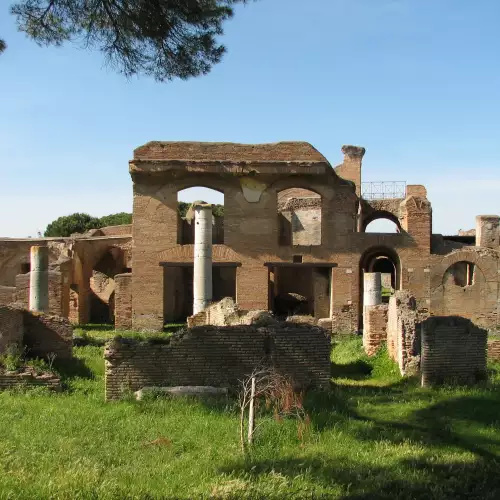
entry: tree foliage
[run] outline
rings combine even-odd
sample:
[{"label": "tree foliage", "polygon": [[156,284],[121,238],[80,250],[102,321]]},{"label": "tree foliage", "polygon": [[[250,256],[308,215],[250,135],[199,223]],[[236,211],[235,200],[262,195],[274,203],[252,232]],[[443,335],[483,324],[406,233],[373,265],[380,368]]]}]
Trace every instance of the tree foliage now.
[{"label": "tree foliage", "polygon": [[[92,229],[96,229],[109,226],[123,225],[132,223],[132,213],[120,212],[121,213],[111,214],[98,218],[89,215],[85,213],[76,213],[69,215],[60,217],[49,224],[44,233],[44,237],[68,237],[76,233],[84,233]],[[178,204],[178,210],[181,217],[185,217],[191,203],[179,201]],[[212,210],[214,216],[224,216],[224,205],[214,204]]]},{"label": "tree foliage", "polygon": [[132,213],[120,212],[121,213],[111,214],[100,218],[101,227],[112,226],[131,224],[132,222]]},{"label": "tree foliage", "polygon": [[101,227],[100,219],[91,216],[85,213],[75,213],[67,216],[62,216],[50,223],[47,227],[44,233],[44,237],[67,237],[74,233],[83,233],[91,229],[95,229]]},{"label": "tree foliage", "polygon": [[[192,203],[180,201],[178,203],[178,211],[181,217],[185,218],[188,210]],[[224,205],[218,204],[214,204],[212,207],[212,212],[214,216],[224,217]]]},{"label": "tree foliage", "polygon": [[223,22],[233,16],[233,4],[245,3],[249,0],[30,0],[19,0],[10,8],[17,20],[18,28],[40,45],[60,45],[69,41],[77,42],[85,48],[98,49],[103,53],[108,63],[127,76],[142,74],[154,77],[158,82],[179,78],[183,79],[208,73],[214,64],[219,63],[226,49],[217,39],[223,32]]}]

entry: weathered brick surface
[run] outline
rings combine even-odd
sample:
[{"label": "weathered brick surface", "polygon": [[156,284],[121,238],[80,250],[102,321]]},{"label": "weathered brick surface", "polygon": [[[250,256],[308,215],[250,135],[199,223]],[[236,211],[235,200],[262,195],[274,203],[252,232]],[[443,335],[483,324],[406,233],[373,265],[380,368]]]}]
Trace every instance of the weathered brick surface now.
[{"label": "weathered brick surface", "polygon": [[285,325],[275,328],[259,328],[246,326],[216,327],[200,327],[191,329],[183,336],[166,345],[118,338],[109,343],[105,350],[106,380],[106,400],[119,399],[125,389],[134,391],[146,386],[192,385],[235,386],[256,367],[264,363],[274,366],[282,373],[291,377],[296,385],[302,387],[327,387],[330,376],[330,338],[322,329],[305,325]]},{"label": "weathered brick surface", "polygon": [[[498,316],[499,280],[499,259],[500,255],[498,251],[481,247],[464,247],[448,254],[434,262],[430,285],[430,313],[437,316],[456,315],[470,319],[474,323],[485,328],[492,328],[499,324]],[[457,286],[449,272],[460,266],[460,263],[468,263],[474,265],[473,284],[466,286]]]},{"label": "weathered brick surface", "polygon": [[462,384],[473,383],[486,377],[487,341],[487,331],[474,325],[470,320],[459,317],[432,317],[421,323],[422,343],[421,380],[423,386],[431,386],[446,383],[455,383]]},{"label": "weathered brick surface", "polygon": [[20,387],[25,387],[44,386],[52,390],[58,391],[62,388],[60,379],[58,377],[51,375],[46,375],[36,376],[26,373],[10,373],[6,374],[0,374],[0,391],[12,389]]},{"label": "weathered brick surface", "polygon": [[69,321],[64,318],[35,313],[28,311],[23,311],[24,333],[24,338],[23,343],[27,348],[29,357],[40,357],[44,358],[48,355],[52,353],[56,354],[56,359],[67,359],[72,357],[73,338],[73,329]]},{"label": "weathered brick surface", "polygon": [[0,286],[0,305],[7,305],[15,301],[15,297],[16,289],[15,287],[4,286]]},{"label": "weathered brick surface", "polygon": [[23,340],[23,314],[21,310],[6,306],[0,306],[0,354],[4,353],[9,346],[14,344],[18,346],[22,346]]},{"label": "weathered brick surface", "polygon": [[132,273],[128,273],[126,274],[119,274],[114,276],[115,282],[115,328],[118,330],[126,330],[132,328]]},{"label": "weathered brick surface", "polygon": [[390,299],[388,308],[387,329],[387,342],[389,355],[398,365],[402,375],[411,375],[416,374],[420,370],[421,342],[421,332],[418,323],[426,319],[427,313],[418,313],[416,300],[414,296],[406,291],[398,291]]},{"label": "weathered brick surface", "polygon": [[[63,274],[57,271],[49,271],[48,275],[49,293],[49,314],[56,316],[62,316],[65,311],[67,315],[68,307],[66,303],[69,299],[69,297],[64,297],[63,282]],[[30,273],[16,275],[16,283],[15,302],[20,306],[27,309],[29,308]]]},{"label": "weathered brick surface", "polygon": [[487,350],[488,359],[495,361],[500,361],[500,339],[489,339],[487,344],[488,352]]},{"label": "weathered brick surface", "polygon": [[388,307],[385,303],[380,305],[372,306],[365,306],[364,312],[363,345],[366,353],[370,356],[374,355],[387,340],[387,323]]}]

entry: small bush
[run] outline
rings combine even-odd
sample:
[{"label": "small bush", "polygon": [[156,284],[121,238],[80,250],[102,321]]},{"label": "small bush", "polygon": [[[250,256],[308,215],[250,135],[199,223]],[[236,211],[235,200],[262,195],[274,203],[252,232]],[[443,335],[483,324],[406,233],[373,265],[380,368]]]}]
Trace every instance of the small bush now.
[{"label": "small bush", "polygon": [[12,344],[6,348],[6,353],[0,357],[0,365],[2,365],[6,371],[16,371],[20,369],[23,364],[23,353],[17,344]]},{"label": "small bush", "polygon": [[43,359],[38,358],[34,358],[29,360],[25,362],[25,366],[30,368],[38,375],[45,373],[49,373],[52,372],[51,368],[47,362]]}]

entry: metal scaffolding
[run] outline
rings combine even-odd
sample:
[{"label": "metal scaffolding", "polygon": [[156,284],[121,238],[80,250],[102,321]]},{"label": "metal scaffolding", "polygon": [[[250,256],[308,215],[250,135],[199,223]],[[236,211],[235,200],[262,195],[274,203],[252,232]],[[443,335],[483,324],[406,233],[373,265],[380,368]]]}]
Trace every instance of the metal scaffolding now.
[{"label": "metal scaffolding", "polygon": [[406,196],[406,181],[376,181],[374,182],[362,182],[362,187],[361,194],[362,198],[368,200],[391,199],[397,198],[398,199],[404,199]]}]

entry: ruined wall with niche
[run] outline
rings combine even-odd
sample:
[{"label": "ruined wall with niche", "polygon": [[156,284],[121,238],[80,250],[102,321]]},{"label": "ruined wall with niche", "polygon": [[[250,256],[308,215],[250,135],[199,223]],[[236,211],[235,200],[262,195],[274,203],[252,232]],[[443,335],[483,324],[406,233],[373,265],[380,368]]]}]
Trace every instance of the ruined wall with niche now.
[{"label": "ruined wall with niche", "polygon": [[496,326],[498,322],[498,284],[499,254],[495,250],[479,247],[465,247],[436,260],[432,268],[431,291],[431,313],[436,316],[457,315],[472,320],[475,324],[489,328]]},{"label": "ruined wall with niche", "polygon": [[304,246],[317,245],[321,245],[321,238],[322,216],[321,209],[322,203],[321,196],[313,192],[300,188],[291,188],[278,193],[278,205],[280,240],[280,245]]}]

